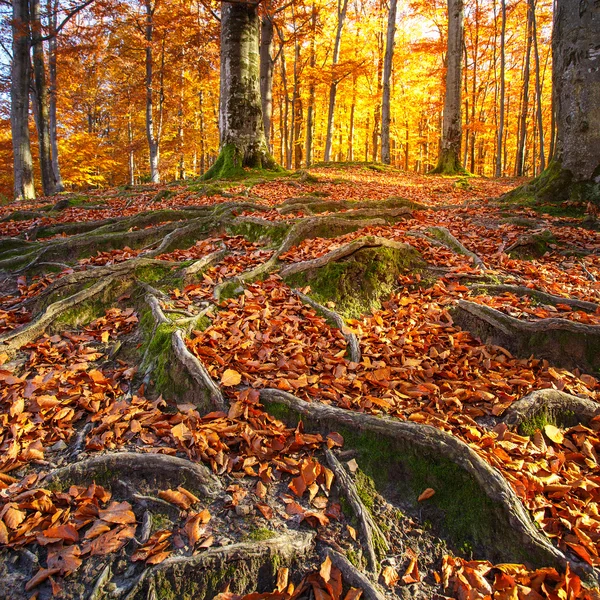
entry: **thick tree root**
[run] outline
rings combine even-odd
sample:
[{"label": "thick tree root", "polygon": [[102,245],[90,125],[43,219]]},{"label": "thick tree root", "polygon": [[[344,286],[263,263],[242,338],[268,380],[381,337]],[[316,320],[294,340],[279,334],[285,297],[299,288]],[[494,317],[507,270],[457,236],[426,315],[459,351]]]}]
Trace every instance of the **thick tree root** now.
[{"label": "thick tree root", "polygon": [[200,388],[208,398],[204,399],[202,404],[206,404],[206,399],[213,405],[216,410],[227,411],[227,404],[220,389],[214,382],[205,368],[198,358],[189,351],[185,343],[182,331],[178,329],[172,333],[172,347],[175,355],[180,362]]},{"label": "thick tree root", "polygon": [[226,248],[223,248],[207,255],[196,261],[187,267],[183,269],[182,274],[183,272],[184,281],[188,281],[203,270],[222,261],[223,259],[229,252]]},{"label": "thick tree root", "polygon": [[479,256],[465,247],[446,227],[431,227],[427,230],[434,238],[453,251],[459,254],[466,256],[471,259],[474,265],[482,269],[486,269],[485,264]]},{"label": "thick tree root", "polygon": [[587,373],[595,373],[600,367],[600,326],[587,325],[564,319],[555,318],[529,322],[510,317],[495,309],[460,299],[453,313],[454,322],[486,343],[502,346],[518,356],[525,357],[534,356],[541,359],[546,359],[555,365],[570,369],[578,368]]},{"label": "thick tree root", "polygon": [[90,287],[82,290],[62,300],[60,300],[48,306],[43,313],[29,323],[15,330],[0,336],[0,352],[6,353],[9,357],[13,357],[21,347],[33,341],[43,334],[47,327],[65,312],[70,309],[98,295],[103,292],[115,281],[115,277],[107,277],[99,281]]},{"label": "thick tree root", "polygon": [[523,286],[485,284],[469,285],[470,291],[477,292],[488,293],[492,295],[500,295],[505,293],[509,293],[518,296],[527,296],[542,303],[555,306],[561,304],[583,311],[593,313],[600,309],[600,305],[595,303],[574,298],[566,298]]},{"label": "thick tree root", "polygon": [[218,548],[213,548],[191,557],[177,557],[169,558],[160,564],[146,570],[127,596],[125,600],[146,600],[150,598],[193,598],[200,600],[213,598],[229,584],[230,593],[241,594],[262,590],[272,590],[276,584],[278,569],[282,567],[293,568],[302,566],[307,557],[314,552],[314,532],[296,532],[292,534],[285,534],[265,541],[235,544]]},{"label": "thick tree root", "polygon": [[568,394],[557,390],[549,389],[543,389],[534,391],[511,405],[504,415],[503,421],[507,426],[516,428],[525,423],[534,421],[543,415],[545,421],[559,423],[564,420],[570,420],[586,424],[592,419],[600,414],[600,403]]},{"label": "thick tree root", "polygon": [[348,345],[348,357],[350,361],[357,363],[361,362],[361,352],[358,338],[355,334],[351,332],[343,319],[338,313],[323,306],[305,294],[295,289],[291,291],[306,304],[308,304],[330,321],[341,331]]},{"label": "thick tree root", "polygon": [[326,553],[335,567],[339,569],[343,576],[343,580],[353,587],[363,590],[363,596],[368,600],[385,600],[385,595],[377,585],[372,582],[341,554],[330,548],[327,548]]},{"label": "thick tree root", "polygon": [[335,456],[330,450],[326,449],[325,454],[328,464],[336,478],[336,483],[339,487],[351,506],[355,516],[358,521],[361,535],[361,539],[365,548],[369,569],[376,577],[379,571],[379,565],[376,547],[382,552],[387,552],[389,549],[389,545],[384,535],[361,500],[353,480]]},{"label": "thick tree root", "polygon": [[[363,414],[322,404],[318,402],[308,403],[286,392],[273,389],[263,389],[260,393],[261,402],[278,417],[287,419],[290,424],[305,419],[311,427],[325,431],[337,430],[345,436],[347,444],[353,445],[349,438],[356,440],[371,440],[387,450],[394,459],[401,462],[411,454],[418,454],[418,460],[430,459],[433,465],[444,461],[459,468],[457,473],[448,481],[448,485],[457,485],[454,493],[458,496],[466,481],[473,481],[482,497],[487,497],[486,515],[478,517],[487,519],[486,531],[487,539],[479,539],[477,543],[487,559],[501,562],[521,560],[533,565],[565,568],[568,561],[579,572],[597,581],[600,574],[576,559],[569,559],[546,538],[535,526],[521,502],[503,476],[465,443],[448,433],[428,425]],[[396,477],[390,484],[397,487],[407,486],[407,482],[400,482]],[[476,518],[472,523],[470,515],[465,514],[464,518],[477,527]],[[460,472],[467,474],[468,480],[461,479]],[[379,463],[378,468],[382,469],[384,465]]]},{"label": "thick tree root", "polygon": [[529,258],[533,257],[538,258],[542,256],[548,251],[550,242],[555,244],[556,240],[550,230],[543,230],[537,232],[526,234],[521,236],[505,250],[506,254],[513,255],[524,258]]},{"label": "thick tree root", "polygon": [[426,207],[417,203],[404,198],[396,197],[392,197],[385,200],[375,201],[349,201],[329,200],[325,198],[309,196],[286,199],[277,209],[279,213],[284,215],[300,211],[313,215],[327,212],[354,211],[364,209],[375,211],[380,214],[386,210],[401,209],[405,209],[407,215],[416,210],[424,210]]},{"label": "thick tree root", "polygon": [[73,483],[87,484],[92,480],[96,479],[98,483],[103,482],[108,477],[116,482],[120,477],[126,479],[131,476],[145,480],[159,477],[163,485],[175,487],[183,485],[198,492],[206,498],[215,498],[222,490],[222,485],[219,479],[204,465],[194,463],[188,460],[164,454],[156,453],[116,452],[97,456],[62,467],[51,472],[40,482],[41,486],[69,485]]},{"label": "thick tree root", "polygon": [[402,251],[415,251],[409,244],[398,242],[375,236],[364,236],[341,246],[317,258],[305,261],[287,264],[280,269],[280,275],[284,278],[298,273],[316,269],[324,266],[331,262],[337,261],[347,257],[364,248],[375,248],[382,247],[391,248]]}]

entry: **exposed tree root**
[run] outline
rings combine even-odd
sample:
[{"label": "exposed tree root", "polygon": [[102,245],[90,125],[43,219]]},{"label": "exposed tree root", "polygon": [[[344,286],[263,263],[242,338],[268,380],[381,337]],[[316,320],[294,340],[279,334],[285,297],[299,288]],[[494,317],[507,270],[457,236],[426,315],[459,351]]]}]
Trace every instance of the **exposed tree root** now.
[{"label": "exposed tree root", "polygon": [[325,454],[328,463],[336,478],[336,483],[339,487],[351,506],[355,516],[358,521],[361,535],[361,540],[364,545],[367,557],[368,565],[372,573],[377,576],[379,569],[379,565],[376,547],[383,552],[389,551],[389,545],[384,535],[361,500],[357,491],[353,480],[330,450],[326,449]]},{"label": "exposed tree root", "polygon": [[538,258],[542,256],[548,251],[550,243],[556,243],[554,236],[549,229],[521,235],[517,240],[504,251],[510,255],[515,255],[524,258],[529,258],[533,257]]},{"label": "exposed tree root", "polygon": [[305,303],[313,307],[319,313],[323,314],[325,318],[333,322],[337,328],[341,331],[348,345],[348,357],[350,361],[357,363],[361,362],[361,354],[360,345],[357,336],[351,332],[343,319],[338,313],[323,306],[305,294],[299,291],[294,289],[293,293]]},{"label": "exposed tree root", "polygon": [[327,548],[326,553],[329,557],[333,565],[341,571],[344,581],[355,588],[362,589],[364,597],[368,600],[385,600],[385,596],[378,586],[372,582],[341,554],[333,549]]},{"label": "exposed tree root", "polygon": [[322,267],[331,262],[337,261],[347,257],[364,248],[373,248],[382,247],[391,248],[402,251],[415,251],[410,245],[375,236],[365,236],[352,241],[337,248],[320,257],[305,261],[287,264],[280,269],[280,275],[284,278],[294,274]]},{"label": "exposed tree root", "polygon": [[224,248],[207,255],[196,261],[187,267],[183,269],[183,273],[184,281],[188,280],[200,272],[212,265],[217,264],[228,254],[228,250]]},{"label": "exposed tree root", "polygon": [[600,326],[588,325],[564,319],[554,318],[537,321],[526,321],[517,319],[492,308],[460,299],[454,313],[454,319],[457,324],[485,342],[502,346],[518,356],[525,357],[533,356],[551,361],[553,364],[570,369],[578,368],[586,373],[595,373],[600,366]]},{"label": "exposed tree root", "polygon": [[392,197],[385,200],[374,201],[351,201],[329,200],[325,198],[313,196],[286,199],[276,210],[281,214],[288,214],[300,211],[310,214],[318,214],[326,212],[330,212],[353,211],[363,209],[374,211],[380,213],[390,209],[408,209],[407,214],[414,210],[425,210],[427,207],[401,197]]},{"label": "exposed tree root", "polygon": [[600,414],[600,403],[552,389],[543,389],[534,391],[511,405],[504,415],[503,422],[510,427],[518,427],[524,423],[534,421],[539,417],[543,415],[545,421],[550,421],[558,423],[566,419],[586,424],[596,416]]},{"label": "exposed tree root", "polygon": [[482,269],[486,269],[486,266],[479,256],[465,247],[446,227],[431,227],[427,230],[434,238],[453,251],[459,254],[466,256],[471,259],[474,265]]},{"label": "exposed tree root", "polygon": [[126,479],[132,475],[139,479],[160,478],[164,485],[178,486],[185,485],[208,498],[214,498],[222,491],[222,485],[220,481],[208,468],[201,464],[194,463],[186,459],[158,453],[117,452],[104,454],[76,462],[50,472],[41,482],[42,486],[66,484],[67,485],[78,482],[87,483],[92,479],[103,480],[108,477],[115,481],[122,477]]},{"label": "exposed tree root", "polygon": [[[274,414],[291,422],[306,420],[311,427],[322,430],[336,430],[356,440],[357,435],[372,436],[401,462],[406,453],[418,453],[420,458],[428,457],[435,463],[443,459],[455,465],[475,482],[481,494],[487,497],[490,503],[486,517],[492,520],[486,525],[490,536],[482,549],[490,558],[502,561],[515,561],[517,556],[530,564],[541,566],[553,565],[564,569],[568,561],[578,571],[597,580],[598,576],[595,570],[577,560],[569,559],[546,538],[535,526],[521,502],[503,476],[493,468],[465,443],[448,433],[428,425],[363,414],[326,405],[318,402],[308,403],[288,393],[273,389],[264,389],[260,391],[261,402]],[[457,494],[463,482],[456,480]],[[352,446],[352,442],[346,439],[346,444]],[[397,479],[390,484],[398,485]]]},{"label": "exposed tree root", "polygon": [[191,557],[177,557],[169,558],[160,564],[146,570],[127,596],[125,600],[146,600],[150,598],[176,598],[193,597],[199,600],[213,598],[229,584],[229,589],[232,593],[241,594],[261,590],[272,590],[275,586],[279,567],[301,567],[307,556],[313,553],[315,535],[311,532],[295,532],[291,534],[285,534],[265,541],[235,544],[218,548],[213,548]]},{"label": "exposed tree root", "polygon": [[600,309],[600,305],[595,303],[577,299],[558,296],[534,289],[523,286],[488,284],[479,284],[470,286],[470,291],[488,293],[494,295],[498,295],[506,293],[510,293],[519,296],[528,296],[535,300],[546,304],[553,305],[563,304],[582,311],[593,313]]},{"label": "exposed tree root", "polygon": [[42,314],[29,323],[0,337],[0,351],[5,353],[10,357],[14,356],[21,347],[41,336],[48,326],[63,313],[72,308],[98,295],[104,291],[115,281],[115,277],[107,277],[99,281],[90,287],[82,290],[62,300],[60,300],[48,306]]}]

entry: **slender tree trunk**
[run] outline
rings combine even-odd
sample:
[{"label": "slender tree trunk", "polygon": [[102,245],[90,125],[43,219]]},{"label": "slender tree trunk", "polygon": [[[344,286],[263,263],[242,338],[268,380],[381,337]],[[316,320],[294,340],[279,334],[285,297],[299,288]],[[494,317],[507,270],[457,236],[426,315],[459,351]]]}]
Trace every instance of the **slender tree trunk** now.
[{"label": "slender tree trunk", "polygon": [[475,36],[473,52],[473,72],[472,87],[471,110],[471,125],[472,125],[470,133],[470,171],[475,174],[475,157],[476,135],[476,129],[475,125],[477,98],[477,77],[478,73],[479,31],[479,0],[475,0],[474,16],[475,26]]},{"label": "slender tree trunk", "polygon": [[35,198],[35,194],[33,174],[33,164],[31,152],[29,126],[29,99],[30,65],[29,53],[30,43],[30,29],[28,0],[12,0],[12,53],[10,94],[11,98],[11,130],[13,153],[14,194],[16,200],[26,200]]},{"label": "slender tree trunk", "polygon": [[537,28],[535,12],[535,0],[529,0],[529,9],[531,13],[532,31],[534,53],[535,71],[535,86],[536,96],[538,132],[539,136],[539,145],[540,171],[544,170],[546,166],[544,144],[544,138],[543,119],[541,97],[542,87],[540,73],[540,62],[537,37]]},{"label": "slender tree trunk", "polygon": [[303,112],[300,84],[300,59],[301,61],[300,50],[301,47],[297,34],[295,40],[294,67],[293,111],[293,140],[294,168],[300,170],[303,156],[303,152],[301,136],[302,132]]},{"label": "slender tree trunk", "polygon": [[186,178],[185,163],[184,138],[184,119],[185,97],[185,48],[182,48],[181,52],[179,101],[178,114],[178,138],[179,154],[178,177],[182,180]]},{"label": "slender tree trunk", "polygon": [[378,48],[377,87],[376,102],[373,110],[374,114],[373,130],[372,135],[372,161],[376,162],[378,157],[379,149],[380,127],[381,108],[379,103],[382,96],[383,74],[383,56],[384,52],[383,45],[383,33],[379,31],[378,35],[379,39]]},{"label": "slender tree trunk", "polygon": [[58,151],[57,130],[57,57],[58,45],[56,29],[58,25],[59,0],[48,0],[47,5],[49,28],[48,53],[49,111],[50,141],[51,145],[52,165],[55,180],[56,192],[63,192],[64,186],[60,170]]},{"label": "slender tree trunk", "polygon": [[273,97],[272,88],[273,84],[274,62],[272,55],[272,51],[274,32],[273,20],[269,14],[264,14],[261,20],[260,55],[260,83],[263,118],[265,138],[270,152],[271,150],[271,142],[270,137],[272,114]]},{"label": "slender tree trunk", "polygon": [[391,77],[393,62],[396,25],[397,0],[390,0],[386,40],[386,46],[384,63],[383,82],[382,117],[381,150],[383,164],[390,164],[390,135],[391,113]]},{"label": "slender tree trunk", "polygon": [[199,92],[199,108],[200,130],[200,146],[201,150],[200,163],[200,173],[203,175],[206,169],[206,151],[205,130],[204,111],[203,92],[201,89]]},{"label": "slender tree trunk", "polygon": [[135,183],[135,160],[133,142],[133,129],[131,115],[131,109],[128,115],[127,129],[129,147],[128,158],[129,183],[132,187]]},{"label": "slender tree trunk", "polygon": [[306,124],[306,166],[310,167],[313,160],[313,140],[314,118],[314,111],[316,91],[315,82],[316,52],[315,48],[316,38],[316,33],[317,13],[315,3],[312,3],[311,24],[310,66],[310,72],[309,93]]},{"label": "slender tree trunk", "polygon": [[505,50],[506,22],[506,0],[501,0],[501,21],[500,62],[500,106],[499,115],[498,132],[496,152],[495,177],[500,178],[503,172],[502,152],[504,136],[505,114]]},{"label": "slender tree trunk", "polygon": [[527,42],[523,75],[523,88],[521,108],[521,113],[519,127],[519,136],[516,163],[516,176],[524,176],[525,166],[527,127],[527,119],[529,107],[529,92],[530,70],[531,41],[531,17],[528,5],[527,30]]},{"label": "slender tree trunk", "polygon": [[153,20],[154,8],[151,0],[145,0],[146,18],[145,38],[146,38],[145,60],[146,78],[145,82],[146,88],[146,129],[149,151],[150,173],[150,179],[152,183],[159,183],[160,179],[159,168],[159,148],[158,139],[155,133],[154,117],[153,112],[153,50],[152,46],[154,29],[154,24]]},{"label": "slender tree trunk", "polygon": [[338,0],[337,7],[337,27],[332,60],[332,80],[330,86],[326,142],[324,159],[326,163],[331,160],[335,108],[338,82],[336,71],[336,67],[338,62],[340,49],[342,32],[346,16],[348,4],[348,0]]},{"label": "slender tree trunk", "polygon": [[462,60],[464,40],[463,18],[463,0],[448,0],[448,36],[446,84],[441,151],[436,168],[431,172],[446,174],[454,174],[464,171],[461,162],[462,131],[461,110]]},{"label": "slender tree trunk", "polygon": [[221,21],[220,110],[219,108],[220,154],[214,165],[206,174],[206,178],[235,176],[243,174],[243,167],[276,169],[277,165],[268,151],[264,127],[260,86],[259,27],[258,5],[254,3],[222,2]]},{"label": "slender tree trunk", "polygon": [[284,95],[283,124],[282,131],[282,135],[284,150],[282,156],[287,169],[291,169],[291,138],[293,134],[290,128],[290,99],[285,55],[282,51],[281,58],[281,76]]}]

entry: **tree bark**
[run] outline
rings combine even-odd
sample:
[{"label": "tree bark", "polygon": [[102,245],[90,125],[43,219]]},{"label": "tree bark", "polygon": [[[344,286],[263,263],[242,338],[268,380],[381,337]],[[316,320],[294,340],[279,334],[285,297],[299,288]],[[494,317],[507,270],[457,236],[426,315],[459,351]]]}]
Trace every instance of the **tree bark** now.
[{"label": "tree bark", "polygon": [[310,58],[310,74],[309,93],[306,124],[306,166],[311,167],[313,156],[313,139],[314,117],[315,98],[316,94],[315,77],[316,55],[315,45],[317,13],[314,1],[312,5],[311,22],[311,35]]},{"label": "tree bark", "polygon": [[57,33],[59,4],[58,0],[48,0],[47,7],[49,23],[48,58],[48,72],[49,86],[48,90],[49,100],[49,119],[52,167],[55,180],[56,192],[62,192],[64,189],[60,168],[58,154],[57,127]]},{"label": "tree bark", "polygon": [[391,90],[390,86],[393,61],[396,25],[397,0],[390,0],[387,29],[385,57],[384,62],[383,85],[382,114],[381,150],[382,160],[383,164],[390,164],[390,151],[391,95]]},{"label": "tree bark", "polygon": [[150,173],[150,179],[152,183],[160,183],[159,164],[159,146],[158,139],[155,133],[153,110],[153,51],[152,47],[154,28],[153,16],[154,14],[154,7],[151,0],[145,0],[146,16],[146,27],[145,31],[146,47],[145,51],[146,87],[146,129],[149,151]]},{"label": "tree bark", "polygon": [[278,169],[268,150],[264,127],[260,86],[259,27],[258,5],[253,3],[233,2],[222,2],[221,21],[221,47],[219,128],[220,134],[220,155],[211,169],[206,173],[205,178],[241,176],[244,172],[243,167],[254,168]]},{"label": "tree bark", "polygon": [[271,147],[270,132],[271,126],[273,97],[272,92],[274,65],[274,61],[272,57],[272,51],[274,32],[274,28],[272,18],[268,13],[262,16],[261,25],[260,48],[260,83],[263,118],[264,130],[267,146],[271,152]]},{"label": "tree bark", "polygon": [[502,151],[503,147],[505,118],[505,89],[506,85],[505,76],[505,53],[506,21],[506,0],[501,0],[501,18],[502,22],[501,27],[500,56],[500,105],[496,154],[495,177],[500,178],[503,173],[503,155]]},{"label": "tree bark", "polygon": [[11,100],[11,132],[13,152],[14,194],[16,200],[25,200],[35,198],[32,160],[28,122],[29,118],[29,92],[30,70],[29,50],[30,46],[30,29],[28,0],[12,0],[12,45],[11,84],[10,92]]},{"label": "tree bark", "polygon": [[437,166],[432,172],[436,173],[451,174],[464,172],[460,159],[462,138],[461,104],[462,58],[464,41],[463,14],[463,0],[448,0],[448,38],[447,61],[446,88],[444,108],[442,144]]},{"label": "tree bark", "polygon": [[324,159],[326,163],[331,160],[332,143],[334,126],[334,117],[336,100],[338,81],[335,71],[339,58],[342,32],[348,7],[348,0],[338,0],[337,7],[337,27],[332,60],[332,79],[329,92],[329,104],[327,126],[326,143]]},{"label": "tree bark", "polygon": [[519,136],[516,163],[516,170],[515,174],[523,177],[525,169],[525,159],[527,128],[527,117],[529,105],[529,90],[530,68],[531,40],[531,22],[530,11],[528,7],[528,13],[526,29],[527,31],[527,42],[523,75],[523,88],[521,110],[519,125]]},{"label": "tree bark", "polygon": [[537,28],[535,12],[535,0],[529,0],[531,16],[535,69],[535,83],[537,114],[537,118],[539,137],[540,172],[544,170],[546,165],[545,159],[544,140],[543,119],[541,101],[541,97],[542,87],[540,73],[540,62],[537,37]]}]

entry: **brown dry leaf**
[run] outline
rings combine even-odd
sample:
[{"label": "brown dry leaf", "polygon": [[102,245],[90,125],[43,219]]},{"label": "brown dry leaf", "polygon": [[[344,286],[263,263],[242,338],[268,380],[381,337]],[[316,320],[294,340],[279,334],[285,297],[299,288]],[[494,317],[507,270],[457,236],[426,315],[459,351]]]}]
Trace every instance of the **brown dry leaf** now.
[{"label": "brown dry leaf", "polygon": [[560,429],[553,425],[549,424],[544,426],[544,432],[547,437],[552,441],[558,444],[562,444],[564,440],[564,436]]},{"label": "brown dry leaf", "polygon": [[227,369],[223,374],[221,380],[221,384],[226,387],[235,386],[241,383],[241,374],[233,369]]},{"label": "brown dry leaf", "polygon": [[187,520],[184,527],[184,530],[190,542],[191,547],[195,546],[205,532],[205,528],[201,525],[207,524],[210,519],[210,515],[206,509],[204,511],[191,515]]},{"label": "brown dry leaf", "polygon": [[405,584],[416,583],[420,581],[420,576],[418,568],[417,560],[417,556],[413,550],[409,548],[407,553],[410,558],[409,564],[402,578],[402,579]]},{"label": "brown dry leaf", "polygon": [[430,498],[435,494],[435,490],[432,488],[427,488],[419,495],[418,500],[420,502],[426,500]]},{"label": "brown dry leaf", "polygon": [[289,569],[286,567],[282,567],[278,569],[277,575],[277,579],[276,588],[278,592],[283,592],[288,585],[289,573]]},{"label": "brown dry leaf", "polygon": [[391,566],[387,566],[383,568],[381,575],[385,583],[389,588],[395,586],[399,579],[399,576],[396,570]]},{"label": "brown dry leaf", "polygon": [[162,490],[158,493],[158,497],[174,505],[183,510],[187,510],[193,503],[189,496],[185,494],[178,490],[167,489],[169,490]]},{"label": "brown dry leaf", "polygon": [[126,501],[120,502],[112,501],[106,509],[99,509],[98,514],[99,518],[106,522],[118,524],[128,524],[135,523],[136,521],[135,515],[131,509],[132,508],[130,503]]},{"label": "brown dry leaf", "polygon": [[274,513],[272,508],[266,504],[264,503],[256,503],[255,505],[256,507],[261,513],[265,519],[270,520],[273,518]]},{"label": "brown dry leaf", "polygon": [[51,576],[59,572],[61,570],[57,568],[49,569],[42,568],[25,584],[25,590],[29,591],[36,587],[45,581]]},{"label": "brown dry leaf", "polygon": [[331,572],[332,564],[331,560],[328,555],[323,562],[320,567],[320,572],[319,570],[320,575],[325,582],[328,583],[331,577]]}]

